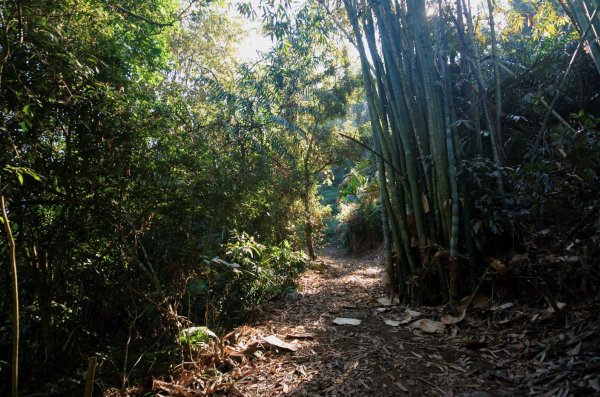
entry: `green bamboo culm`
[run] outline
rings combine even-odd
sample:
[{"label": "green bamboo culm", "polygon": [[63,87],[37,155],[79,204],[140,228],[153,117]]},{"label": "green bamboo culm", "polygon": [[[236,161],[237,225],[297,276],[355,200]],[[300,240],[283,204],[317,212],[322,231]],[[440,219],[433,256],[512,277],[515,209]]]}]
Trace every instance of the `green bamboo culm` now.
[{"label": "green bamboo culm", "polygon": [[[439,275],[439,293],[431,295],[433,299],[456,299],[458,295],[460,241],[471,242],[467,237],[461,238],[458,170],[460,154],[451,119],[456,118],[451,88],[453,84],[445,56],[444,20],[432,20],[427,14],[425,0],[407,0],[401,3],[394,0],[343,0],[359,53],[372,130],[372,139],[382,158],[378,160],[382,205],[385,209],[392,244],[386,244],[388,250],[393,248],[400,263],[397,267],[402,279],[407,281],[433,270]],[[501,155],[497,150],[498,140],[493,135],[489,146],[496,164],[501,165]],[[491,122],[490,112],[487,108],[486,126],[491,132],[497,130]],[[470,233],[469,216],[465,214],[464,233]],[[476,70],[478,65],[471,66],[464,58],[463,66]],[[449,250],[449,256],[443,257],[443,249]],[[478,49],[471,48],[471,53],[476,54]],[[449,257],[449,267],[443,262]],[[503,190],[499,179],[498,190]],[[481,156],[481,150],[477,150],[476,156]],[[479,83],[480,94],[484,87]],[[465,44],[463,55],[468,51]]]},{"label": "green bamboo culm", "polygon": [[[467,27],[469,38],[470,49],[472,54],[472,60],[474,73],[480,97],[484,99],[487,95],[483,78],[479,52],[475,36],[475,30],[470,10],[463,0],[462,7],[467,23]],[[483,113],[484,124],[487,130],[490,141],[490,146],[492,154],[492,159],[496,167],[500,168],[503,163],[504,155],[502,151],[502,147],[499,143],[496,129],[491,119],[491,112],[485,100],[481,100],[481,105]],[[504,184],[500,173],[496,173],[497,190],[500,195],[504,195]]]},{"label": "green bamboo culm", "polygon": [[577,27],[581,35],[587,41],[590,54],[594,60],[597,69],[600,74],[600,18],[597,11],[600,10],[600,0],[571,0],[567,2],[570,13],[573,17],[573,22]]},{"label": "green bamboo culm", "polygon": [[[456,300],[458,293],[458,271],[457,267],[458,255],[459,223],[459,199],[457,179],[457,168],[454,150],[454,144],[450,119],[450,83],[446,63],[444,59],[445,43],[442,30],[436,20],[435,28],[436,32],[440,76],[444,93],[443,96],[443,102],[445,129],[446,144],[449,168],[448,167],[451,193],[451,218],[449,259],[450,285],[450,296],[452,300]],[[438,4],[440,12],[440,19],[442,14],[442,5],[441,0],[439,0]]]},{"label": "green bamboo culm", "polygon": [[487,0],[489,15],[490,34],[491,44],[491,50],[493,61],[493,65],[495,84],[495,127],[496,137],[500,140],[498,144],[502,145],[501,137],[502,133],[501,123],[502,105],[501,84],[499,68],[499,63],[497,47],[497,42],[494,17],[494,4],[493,0]]},{"label": "green bamboo culm", "polygon": [[2,207],[2,220],[4,227],[10,250],[10,265],[12,276],[13,319],[13,343],[12,356],[11,393],[13,397],[18,397],[19,361],[20,321],[19,306],[18,281],[16,255],[16,247],[9,221],[8,215],[6,209],[5,197],[2,195],[0,198],[0,203]]}]

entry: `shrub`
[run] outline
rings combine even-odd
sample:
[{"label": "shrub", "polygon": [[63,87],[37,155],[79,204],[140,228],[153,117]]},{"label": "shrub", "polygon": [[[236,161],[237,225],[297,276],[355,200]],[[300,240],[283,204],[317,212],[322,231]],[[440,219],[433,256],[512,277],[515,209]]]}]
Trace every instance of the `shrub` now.
[{"label": "shrub", "polygon": [[303,252],[292,250],[290,243],[285,241],[275,246],[266,246],[260,243],[253,237],[244,232],[233,231],[231,239],[224,247],[224,259],[218,257],[205,261],[205,266],[198,284],[203,286],[201,295],[205,312],[205,322],[210,323],[216,322],[219,316],[223,322],[236,323],[249,311],[264,303],[284,295],[294,288],[294,282],[306,264],[307,258]]},{"label": "shrub", "polygon": [[352,254],[359,254],[377,247],[383,241],[382,230],[382,218],[380,205],[371,201],[359,201],[355,203],[340,204],[340,212],[337,218],[338,220],[337,236],[338,242]]}]

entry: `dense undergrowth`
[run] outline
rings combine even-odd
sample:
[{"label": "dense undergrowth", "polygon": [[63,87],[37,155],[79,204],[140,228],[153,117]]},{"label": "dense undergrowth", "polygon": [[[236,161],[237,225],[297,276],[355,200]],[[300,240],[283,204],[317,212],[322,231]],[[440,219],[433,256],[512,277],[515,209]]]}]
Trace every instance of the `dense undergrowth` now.
[{"label": "dense undergrowth", "polygon": [[[380,245],[393,225],[381,194],[405,194],[404,168],[382,175],[382,149],[370,137],[369,113],[350,52],[329,39],[339,32],[335,21],[349,28],[343,9],[324,9],[319,2],[307,1],[297,9],[261,4],[262,22],[276,41],[257,63],[238,61],[235,47],[242,34],[239,20],[219,4],[199,2],[187,8],[174,0],[107,2],[66,0],[53,2],[7,1],[1,5],[0,110],[0,190],[15,243],[15,262],[7,232],[0,241],[3,270],[0,275],[0,395],[9,394],[14,325],[20,318],[20,380],[22,395],[81,395],[88,357],[97,356],[95,391],[118,390],[143,383],[188,358],[181,331],[202,324],[220,335],[272,300],[294,295],[294,282],[321,242],[334,243],[357,255]],[[496,86],[485,22],[479,25],[474,39],[480,48],[484,88],[469,86],[460,71],[460,38],[446,19],[450,92],[457,101],[451,111],[460,192],[457,284],[465,295],[487,271],[485,293],[530,299],[535,304],[557,299],[574,300],[599,293],[600,83],[594,63],[585,51],[576,57],[562,87],[558,86],[579,40],[556,4],[530,0],[516,3],[506,14],[518,20],[524,11],[553,16],[528,27],[509,20],[497,57],[505,69],[500,86]],[[447,227],[430,222],[430,240],[420,242],[412,209],[406,202],[395,209],[399,220],[406,221],[406,258],[419,258],[421,268],[397,280],[426,303],[440,303],[448,297]],[[502,88],[503,164],[492,160],[480,106],[493,100],[496,87]],[[432,175],[437,159],[414,154],[425,180]],[[451,202],[439,202],[437,217],[447,223],[451,217]],[[406,271],[408,264],[390,249],[390,258],[398,270]],[[560,96],[549,119],[542,99]],[[19,304],[14,303],[12,264],[16,269]],[[413,202],[427,208],[433,199],[417,195]],[[244,16],[257,15],[248,4],[238,5]],[[444,13],[451,14],[455,5],[448,3]]]},{"label": "dense undergrowth", "polygon": [[169,369],[181,359],[177,336],[181,329],[204,324],[219,332],[241,322],[247,313],[293,289],[293,281],[306,260],[302,253],[318,236],[325,210],[318,205],[316,189],[321,171],[348,154],[347,142],[335,139],[357,85],[345,53],[329,51],[324,42],[301,35],[329,28],[315,23],[321,16],[313,3],[298,11],[304,18],[265,57],[259,68],[235,59],[242,32],[239,19],[222,4],[198,2],[188,7],[171,0],[120,3],[57,1],[53,2],[9,2],[1,4],[0,113],[0,175],[1,193],[16,245],[15,262],[19,303],[12,296],[11,250],[4,233],[0,243],[3,270],[0,274],[0,395],[10,393],[15,320],[20,319],[20,382],[22,394],[81,395],[88,357],[97,356],[96,389],[123,388]]}]

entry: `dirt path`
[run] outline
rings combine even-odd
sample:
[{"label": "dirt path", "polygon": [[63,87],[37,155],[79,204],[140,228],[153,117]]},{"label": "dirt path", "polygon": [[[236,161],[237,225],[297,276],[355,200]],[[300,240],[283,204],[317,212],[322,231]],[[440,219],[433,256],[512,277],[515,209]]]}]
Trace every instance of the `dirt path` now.
[{"label": "dirt path", "polygon": [[[466,382],[466,375],[476,373],[469,368],[471,361],[467,355],[454,351],[447,352],[440,345],[440,338],[413,333],[405,327],[390,327],[383,322],[384,316],[393,317],[394,308],[388,308],[387,314],[377,311],[377,298],[385,296],[381,280],[384,270],[378,257],[374,255],[359,259],[337,256],[324,256],[320,268],[307,271],[301,279],[298,299],[277,304],[261,316],[261,320],[251,325],[261,334],[291,335],[310,332],[316,337],[295,342],[301,347],[297,352],[283,356],[265,357],[256,367],[253,381],[244,385],[240,390],[247,396],[355,396],[450,395],[457,389],[481,390],[483,381],[476,377]],[[332,321],[337,317],[361,319],[361,325],[335,325]],[[454,386],[457,379],[461,387]]]},{"label": "dirt path", "polygon": [[[300,350],[291,354],[264,359],[257,367],[256,381],[246,385],[241,389],[245,394],[253,396],[269,396],[288,395],[311,396],[357,395],[392,396],[401,391],[394,383],[396,376],[379,376],[386,373],[392,357],[392,352],[402,347],[403,338],[400,334],[388,332],[375,324],[377,320],[372,313],[372,298],[384,294],[380,285],[383,268],[378,265],[376,258],[357,259],[324,257],[319,267],[307,271],[301,279],[298,299],[291,299],[276,305],[261,315],[262,319],[252,326],[262,334],[290,335],[304,333],[314,334],[314,338],[296,340]],[[358,326],[339,326],[331,323],[335,317],[348,317],[362,319],[362,324]]]},{"label": "dirt path", "polygon": [[[376,255],[359,259],[329,256],[322,259],[322,265],[305,273],[300,282],[299,296],[274,304],[249,325],[260,335],[274,334],[298,345],[297,352],[268,352],[254,355],[249,373],[234,384],[241,396],[383,396],[415,395],[482,397],[491,396],[546,395],[598,395],[600,388],[596,390],[600,376],[600,355],[597,318],[591,310],[589,318],[585,314],[573,317],[578,324],[557,325],[553,320],[536,322],[541,316],[552,317],[547,313],[526,311],[510,305],[490,307],[491,312],[484,309],[459,324],[448,326],[444,331],[431,334],[403,325],[394,328],[384,323],[384,318],[402,318],[407,307],[381,308],[375,299],[384,295],[381,279],[383,270]],[[362,320],[361,325],[334,325],[335,317],[350,317]],[[422,318],[440,318],[439,308],[420,308]],[[532,313],[535,330],[520,327],[522,323],[530,321]],[[593,325],[582,319],[594,319]],[[310,337],[295,339],[293,335]],[[582,341],[586,352],[583,356]]]},{"label": "dirt path", "polygon": [[[535,302],[530,306],[504,301],[494,301],[482,295],[475,298],[467,316],[454,324],[442,324],[443,308],[409,307],[402,305],[383,307],[376,299],[385,295],[381,283],[383,272],[380,258],[376,254],[358,259],[329,255],[322,258],[321,263],[306,271],[299,283],[298,294],[268,306],[246,325],[233,332],[219,355],[210,346],[194,361],[181,366],[181,371],[169,382],[158,381],[160,390],[182,396],[242,396],[246,397],[297,396],[373,396],[380,397],[403,396],[449,396],[476,397],[499,396],[600,396],[600,300],[567,305],[560,316],[551,313],[543,303]],[[334,325],[333,320],[338,317],[361,319],[360,325]],[[284,348],[274,348],[264,337],[278,337]],[[296,351],[286,350],[285,342],[295,344]],[[394,326],[385,323],[386,319],[400,322]]]}]

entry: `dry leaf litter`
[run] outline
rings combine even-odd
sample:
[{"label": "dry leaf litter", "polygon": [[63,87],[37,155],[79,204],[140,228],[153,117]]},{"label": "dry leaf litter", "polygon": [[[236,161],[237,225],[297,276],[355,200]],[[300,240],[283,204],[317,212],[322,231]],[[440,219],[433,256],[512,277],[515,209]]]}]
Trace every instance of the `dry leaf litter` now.
[{"label": "dry leaf litter", "polygon": [[168,379],[154,379],[152,387],[158,396],[382,396],[451,396],[474,397],[499,396],[600,396],[600,321],[598,314],[599,300],[571,307],[559,301],[556,305],[563,313],[555,313],[551,306],[532,308],[509,302],[495,302],[480,293],[474,296],[467,308],[460,306],[451,314],[438,307],[417,307],[399,304],[383,297],[381,258],[376,254],[360,259],[330,256],[324,258],[304,274],[300,282],[296,299],[279,301],[263,309],[256,321],[233,332],[200,350],[195,361],[181,364]]}]

